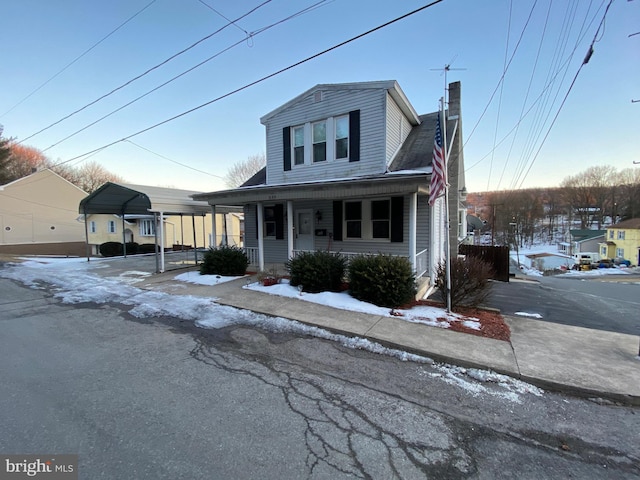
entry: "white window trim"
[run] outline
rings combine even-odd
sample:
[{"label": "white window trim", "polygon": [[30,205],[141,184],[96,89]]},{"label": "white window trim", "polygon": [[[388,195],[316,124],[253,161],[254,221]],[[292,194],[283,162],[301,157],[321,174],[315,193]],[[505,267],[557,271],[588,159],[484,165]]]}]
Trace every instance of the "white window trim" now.
[{"label": "white window trim", "polygon": [[[321,165],[334,162],[348,162],[350,157],[350,144],[348,143],[347,151],[348,153],[347,157],[336,159],[336,148],[335,123],[338,118],[347,118],[348,122],[350,121],[349,114],[338,115],[316,120],[302,124],[298,124],[291,127],[291,137],[290,141],[291,155],[291,169],[308,167],[314,165]],[[323,161],[313,162],[313,125],[322,122],[326,122],[326,159]],[[304,164],[295,164],[295,129],[304,127]],[[348,128],[349,133],[346,138],[349,143],[350,125],[349,123]]]},{"label": "white window trim", "polygon": [[[381,197],[383,198],[361,199],[345,200],[343,203],[343,229],[345,241],[384,243],[391,243],[391,224],[392,220],[391,201],[391,197]],[[373,221],[371,217],[371,205],[372,201],[380,201],[384,200],[389,202],[389,237],[385,238],[373,238]],[[352,203],[354,202],[360,202],[362,206],[361,213],[361,237],[347,237],[346,203]]]},{"label": "white window trim", "polygon": [[[155,229],[154,220],[152,219],[142,219],[140,220],[139,231],[139,235],[143,237],[154,237],[155,235]],[[150,229],[152,233],[145,233],[147,229],[143,226],[148,223],[151,227]]]}]

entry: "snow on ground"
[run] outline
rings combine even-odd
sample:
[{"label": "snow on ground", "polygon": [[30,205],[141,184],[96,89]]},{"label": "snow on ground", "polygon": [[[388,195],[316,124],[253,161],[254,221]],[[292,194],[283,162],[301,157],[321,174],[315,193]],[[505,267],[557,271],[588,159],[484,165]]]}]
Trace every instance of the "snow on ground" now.
[{"label": "snow on ground", "polygon": [[471,329],[480,330],[481,325],[478,319],[467,317],[453,313],[448,313],[441,308],[426,306],[415,306],[410,309],[397,309],[392,312],[388,307],[381,307],[355,299],[346,292],[328,292],[314,293],[300,292],[296,287],[290,286],[288,280],[284,279],[278,284],[266,287],[257,282],[243,287],[248,289],[285,297],[295,298],[305,301],[334,307],[340,309],[387,317],[395,316],[406,321],[444,328],[449,328],[452,322],[460,322]]},{"label": "snow on ground", "polygon": [[[348,337],[286,319],[268,316],[217,304],[214,298],[171,294],[137,288],[132,283],[132,278],[146,275],[145,272],[129,271],[115,277],[104,277],[94,272],[103,268],[107,259],[88,262],[84,259],[30,258],[21,263],[9,263],[0,268],[0,277],[17,281],[36,289],[43,288],[43,284],[51,285],[55,297],[68,304],[91,302],[99,304],[113,302],[132,307],[128,313],[139,318],[169,316],[192,321],[201,328],[221,328],[233,325],[244,325],[275,332],[283,332],[312,336],[336,342],[348,348],[360,349],[393,357],[402,360],[432,365],[438,372],[426,374],[458,386],[473,395],[483,394],[496,396],[515,403],[522,403],[521,395],[526,394],[542,395],[542,390],[515,379],[489,371],[463,368],[445,364],[435,363],[432,359],[383,346],[360,337]],[[430,307],[419,307],[416,314],[407,314],[407,319],[426,323],[430,321],[437,322],[444,312]],[[305,294],[307,299],[314,298],[324,302],[333,300],[343,308],[347,306],[359,308],[370,314],[370,307],[349,301],[346,295],[339,297]],[[286,284],[278,286],[288,296],[299,295],[298,290]],[[193,281],[196,275],[188,275],[180,280]],[[491,383],[501,388],[496,389],[484,385]],[[382,309],[378,314],[389,314],[388,309]],[[199,281],[214,281],[204,278]]]}]

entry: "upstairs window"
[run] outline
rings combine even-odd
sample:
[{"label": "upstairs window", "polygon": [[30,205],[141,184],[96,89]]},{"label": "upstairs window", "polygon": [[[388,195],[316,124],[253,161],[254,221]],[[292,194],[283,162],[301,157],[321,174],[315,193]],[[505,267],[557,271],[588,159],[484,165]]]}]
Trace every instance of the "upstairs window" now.
[{"label": "upstairs window", "polygon": [[313,142],[312,161],[315,162],[321,162],[326,161],[327,157],[326,156],[327,145],[326,144],[326,120],[321,122],[317,122],[312,125],[312,144]]},{"label": "upstairs window", "polygon": [[107,232],[111,234],[116,233],[116,224],[114,220],[110,220],[108,221]]},{"label": "upstairs window", "polygon": [[295,165],[300,165],[304,164],[304,126],[293,127],[293,140],[294,162]]},{"label": "upstairs window", "polygon": [[618,230],[617,240],[624,240],[625,238],[625,231],[623,230]]},{"label": "upstairs window", "polygon": [[609,230],[609,239],[614,239],[614,230]]},{"label": "upstairs window", "polygon": [[337,117],[335,121],[335,159],[341,159],[348,158],[349,154],[349,117],[347,116]]}]

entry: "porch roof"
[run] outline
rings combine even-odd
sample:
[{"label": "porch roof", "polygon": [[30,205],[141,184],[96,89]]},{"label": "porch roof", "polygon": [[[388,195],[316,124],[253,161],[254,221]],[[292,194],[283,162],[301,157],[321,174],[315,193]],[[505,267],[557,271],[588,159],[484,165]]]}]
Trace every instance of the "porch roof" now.
[{"label": "porch roof", "polygon": [[193,195],[193,199],[205,201],[212,205],[222,204],[231,205],[240,205],[263,201],[301,200],[316,199],[342,199],[366,196],[385,195],[396,195],[412,193],[429,194],[429,181],[431,173],[430,168],[428,172],[415,170],[392,172],[384,174],[350,178],[305,182],[290,184],[264,185],[254,185],[241,187],[236,189],[197,194]]}]

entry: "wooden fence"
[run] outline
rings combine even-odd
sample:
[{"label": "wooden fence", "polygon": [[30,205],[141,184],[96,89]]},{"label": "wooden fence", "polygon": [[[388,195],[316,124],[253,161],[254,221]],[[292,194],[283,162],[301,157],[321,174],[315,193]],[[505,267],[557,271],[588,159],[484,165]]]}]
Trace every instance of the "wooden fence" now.
[{"label": "wooden fence", "polygon": [[494,246],[472,245],[466,245],[464,244],[459,246],[459,254],[475,257],[479,258],[488,263],[491,264],[495,274],[494,279],[501,281],[508,282],[509,280],[509,247],[505,246]]}]

